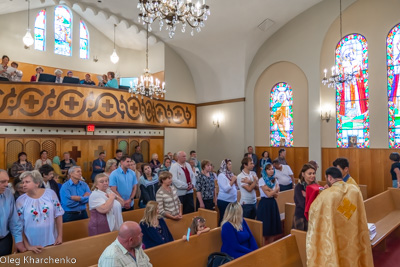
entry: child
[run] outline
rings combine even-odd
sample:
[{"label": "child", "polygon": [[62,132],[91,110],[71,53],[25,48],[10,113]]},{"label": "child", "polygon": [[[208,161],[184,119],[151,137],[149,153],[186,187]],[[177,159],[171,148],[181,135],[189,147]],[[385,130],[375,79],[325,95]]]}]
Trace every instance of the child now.
[{"label": "child", "polygon": [[[197,216],[198,217],[194,217],[192,222],[190,226],[190,235],[200,235],[201,233],[205,233],[210,231],[210,227],[206,227],[206,221],[203,217]],[[184,235],[182,240],[186,240],[188,236]]]}]

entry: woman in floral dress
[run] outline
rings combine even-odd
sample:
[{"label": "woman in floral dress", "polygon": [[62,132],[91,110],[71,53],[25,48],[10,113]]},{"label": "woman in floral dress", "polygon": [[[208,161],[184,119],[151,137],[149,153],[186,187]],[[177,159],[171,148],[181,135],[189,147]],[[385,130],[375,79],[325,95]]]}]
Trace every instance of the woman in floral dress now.
[{"label": "woman in floral dress", "polygon": [[38,171],[28,171],[21,174],[20,176],[25,194],[19,197],[16,202],[17,210],[19,216],[23,224],[23,237],[25,246],[27,249],[37,253],[41,252],[43,247],[53,245],[58,245],[62,243],[62,215],[65,213],[61,206],[58,198],[54,190],[39,188],[42,183],[42,177]]}]

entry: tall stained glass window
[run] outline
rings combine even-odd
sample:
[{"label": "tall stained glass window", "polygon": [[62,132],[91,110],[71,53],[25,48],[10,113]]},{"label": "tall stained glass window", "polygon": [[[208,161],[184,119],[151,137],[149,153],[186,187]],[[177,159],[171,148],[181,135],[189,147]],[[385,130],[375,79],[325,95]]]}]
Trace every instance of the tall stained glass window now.
[{"label": "tall stained glass window", "polygon": [[81,20],[80,21],[80,58],[84,59],[88,59],[89,57],[89,32],[87,27],[85,23]]},{"label": "tall stained glass window", "polygon": [[63,6],[57,6],[55,9],[54,26],[55,42],[55,46],[54,50],[55,54],[63,55],[67,56],[71,56],[72,48],[72,14],[69,9]]},{"label": "tall stained glass window", "polygon": [[341,39],[336,48],[335,56],[336,58],[336,68],[342,73],[353,73],[354,75],[352,79],[340,84],[336,84],[336,100],[337,122],[337,147],[345,148],[348,147],[369,148],[369,102],[368,75],[368,57],[367,42],[364,36],[357,34],[350,34]]},{"label": "tall stained glass window", "polygon": [[271,146],[277,146],[284,145],[285,147],[289,147],[293,146],[293,108],[292,110],[293,102],[293,95],[291,86],[284,82],[275,84],[271,91],[270,98],[270,112],[271,116],[270,121],[270,134]]},{"label": "tall stained glass window", "polygon": [[400,24],[398,24],[391,29],[387,37],[387,65],[388,87],[388,116],[389,148],[400,148],[400,90],[399,86],[400,66]]},{"label": "tall stained glass window", "polygon": [[44,9],[38,12],[36,16],[34,28],[34,46],[36,50],[45,51],[45,46],[46,26],[46,10]]}]

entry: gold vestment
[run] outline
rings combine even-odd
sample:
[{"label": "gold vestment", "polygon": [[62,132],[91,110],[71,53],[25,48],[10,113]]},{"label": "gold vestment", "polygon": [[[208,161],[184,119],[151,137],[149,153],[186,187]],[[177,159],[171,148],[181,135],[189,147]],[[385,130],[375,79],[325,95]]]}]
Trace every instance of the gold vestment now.
[{"label": "gold vestment", "polygon": [[334,266],[351,267],[360,266],[364,267],[373,266],[373,261],[371,245],[369,237],[369,233],[363,199],[360,190],[354,185],[341,181],[335,183],[329,188],[322,191],[312,204],[309,211],[309,221],[306,241],[307,263],[307,267],[329,267]]}]

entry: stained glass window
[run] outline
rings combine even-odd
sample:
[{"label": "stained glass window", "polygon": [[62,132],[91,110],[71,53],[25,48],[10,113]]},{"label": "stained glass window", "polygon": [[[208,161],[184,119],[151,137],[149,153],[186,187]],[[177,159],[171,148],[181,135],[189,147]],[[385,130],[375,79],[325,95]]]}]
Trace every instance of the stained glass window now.
[{"label": "stained glass window", "polygon": [[55,9],[54,26],[55,42],[55,46],[54,50],[55,54],[63,55],[67,56],[71,56],[72,48],[72,14],[69,9],[63,6],[57,6]]},{"label": "stained glass window", "polygon": [[293,97],[292,90],[291,86],[284,82],[275,84],[271,91],[270,98],[270,112],[271,116],[270,121],[270,135],[271,145],[276,147],[282,145],[289,147],[293,146],[293,108],[292,110],[293,102]]},{"label": "stained glass window", "polygon": [[357,34],[350,34],[341,39],[336,48],[335,54],[336,60],[336,68],[341,73],[353,74],[353,76],[344,82],[336,85],[336,101],[337,123],[337,147],[345,148],[348,147],[369,148],[369,100],[368,77],[368,57],[367,42],[364,36]]},{"label": "stained glass window", "polygon": [[400,148],[400,90],[399,86],[400,66],[400,23],[391,29],[387,37],[387,61],[388,91],[388,116],[389,148]]},{"label": "stained glass window", "polygon": [[34,45],[36,50],[45,51],[45,46],[46,26],[46,10],[44,9],[38,12],[36,16],[34,30]]},{"label": "stained glass window", "polygon": [[89,57],[89,32],[87,27],[85,23],[81,20],[80,21],[80,58],[84,59],[88,59]]}]

